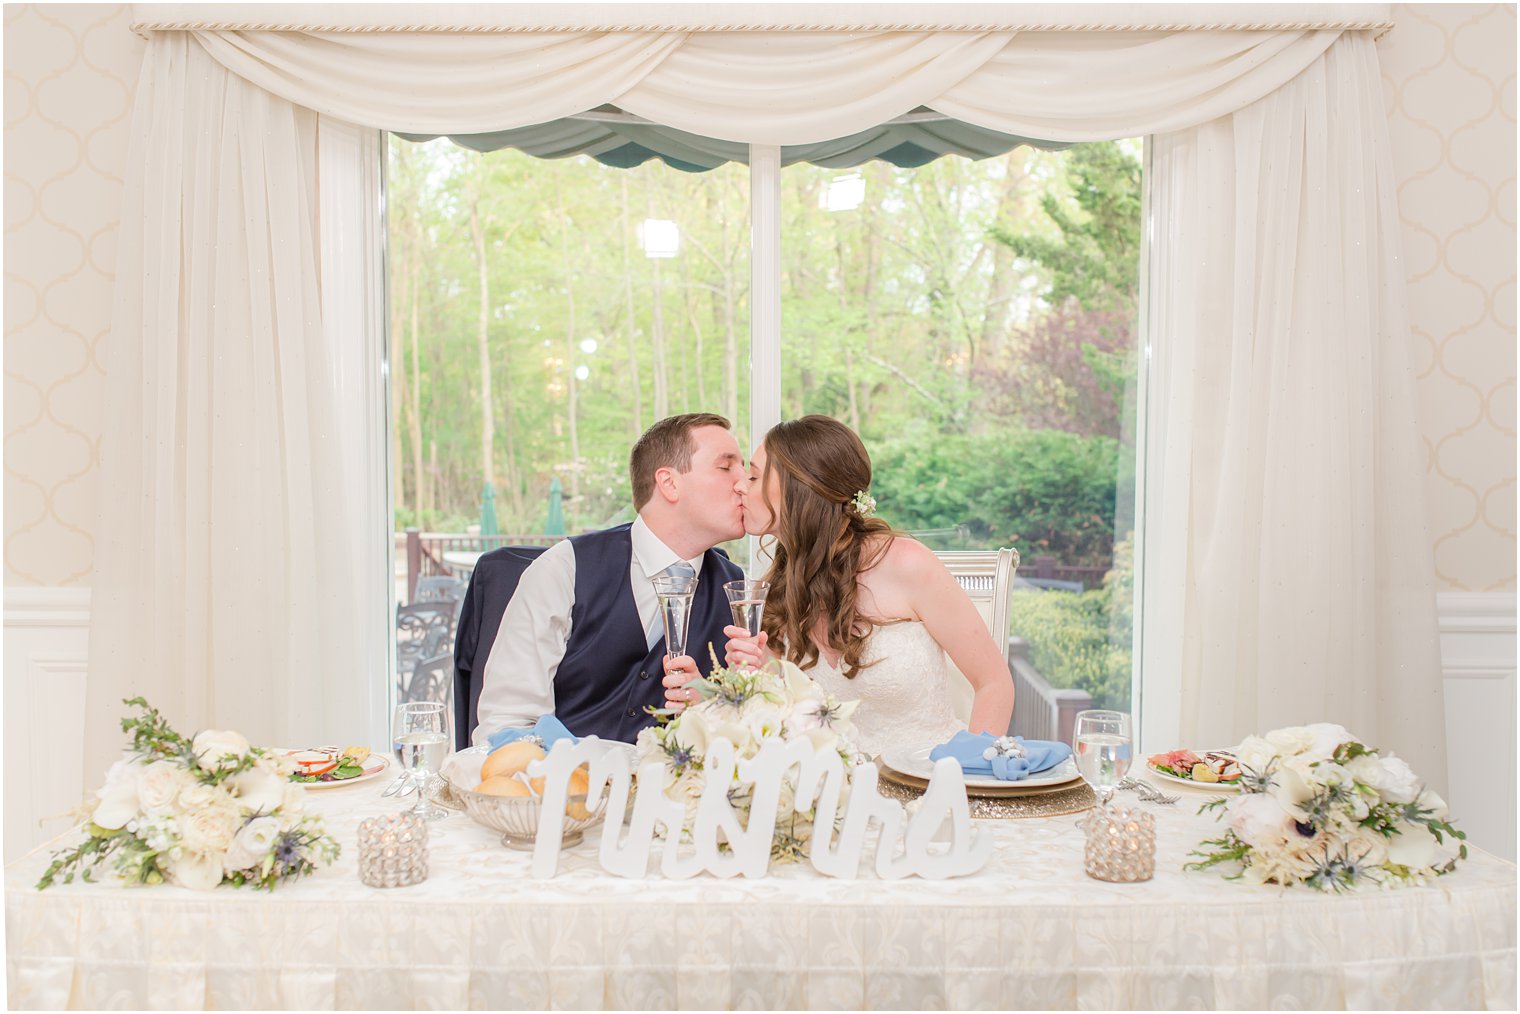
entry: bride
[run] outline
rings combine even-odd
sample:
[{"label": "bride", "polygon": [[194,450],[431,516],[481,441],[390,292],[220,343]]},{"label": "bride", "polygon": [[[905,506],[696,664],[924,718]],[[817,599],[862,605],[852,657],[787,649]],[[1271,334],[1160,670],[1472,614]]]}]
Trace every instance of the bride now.
[{"label": "bride", "polygon": [[828,416],[810,415],[773,426],[753,454],[747,482],[741,483],[747,533],[775,537],[762,633],[751,639],[744,628],[728,626],[727,663],[759,665],[775,655],[792,660],[837,699],[861,701],[853,715],[858,747],[870,755],[892,747],[936,745],[965,727],[952,714],[946,652],[975,690],[969,731],[1006,734],[1015,698],[1008,666],[975,607],[932,551],[871,515],[871,462],[862,442],[852,430]]}]

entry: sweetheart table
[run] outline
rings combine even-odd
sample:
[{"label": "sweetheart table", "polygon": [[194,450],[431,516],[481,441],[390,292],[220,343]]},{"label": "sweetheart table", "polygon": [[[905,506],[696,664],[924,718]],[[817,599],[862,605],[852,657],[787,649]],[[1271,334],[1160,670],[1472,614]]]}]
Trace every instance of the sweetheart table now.
[{"label": "sweetheart table", "polygon": [[599,828],[563,854],[556,879],[531,880],[528,853],[511,851],[461,813],[432,824],[430,879],[412,888],[366,888],[356,876],[356,823],[403,805],[380,795],[384,781],[312,791],[308,798],[345,849],[337,864],[268,893],[222,888],[204,894],[174,887],[124,889],[111,882],[33,889],[49,858],[44,846],[6,868],[8,1003],[14,1008],[927,1008],[1515,1008],[1516,999],[1516,868],[1476,848],[1458,872],[1421,888],[1340,895],[1247,886],[1180,869],[1191,847],[1218,832],[1214,818],[1194,812],[1207,795],[1188,791],[1175,807],[1150,806],[1157,819],[1157,873],[1151,882],[1123,886],[1091,880],[1082,871],[1082,835],[1075,816],[981,822],[995,828],[998,846],[991,864],[977,875],[948,881],[879,881],[867,869],[858,881],[828,879],[803,866],[788,866],[764,879],[625,880],[601,871],[594,858]]}]

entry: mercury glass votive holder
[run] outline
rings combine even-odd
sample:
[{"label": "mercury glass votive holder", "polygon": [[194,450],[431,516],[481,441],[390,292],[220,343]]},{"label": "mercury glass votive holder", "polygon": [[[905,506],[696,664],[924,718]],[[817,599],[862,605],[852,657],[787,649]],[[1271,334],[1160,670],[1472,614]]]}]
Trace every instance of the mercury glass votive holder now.
[{"label": "mercury glass votive holder", "polygon": [[428,876],[428,829],[426,820],[408,811],[369,818],[360,822],[358,829],[359,876],[364,884],[374,887],[397,887],[422,883]]},{"label": "mercury glass votive holder", "polygon": [[1099,806],[1091,810],[1082,825],[1085,835],[1085,870],[1090,877],[1111,882],[1138,882],[1152,879],[1155,866],[1155,820],[1152,813],[1138,808],[1110,807]]}]

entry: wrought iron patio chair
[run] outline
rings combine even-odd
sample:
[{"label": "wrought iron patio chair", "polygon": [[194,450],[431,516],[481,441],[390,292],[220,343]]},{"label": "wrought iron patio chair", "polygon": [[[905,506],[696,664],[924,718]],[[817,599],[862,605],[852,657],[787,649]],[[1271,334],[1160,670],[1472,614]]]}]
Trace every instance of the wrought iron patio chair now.
[{"label": "wrought iron patio chair", "polygon": [[467,582],[463,579],[450,576],[427,576],[418,579],[413,603],[436,602],[460,602],[467,592]]}]

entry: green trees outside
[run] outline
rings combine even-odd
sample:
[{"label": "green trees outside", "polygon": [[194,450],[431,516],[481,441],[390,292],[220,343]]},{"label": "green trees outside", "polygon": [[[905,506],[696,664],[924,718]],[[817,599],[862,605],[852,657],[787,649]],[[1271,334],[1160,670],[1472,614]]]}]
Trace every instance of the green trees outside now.
[{"label": "green trees outside", "polygon": [[[1132,529],[1134,320],[1139,240],[1139,165],[1136,144],[1121,142],[1048,152],[1024,148],[976,163],[952,156],[912,170],[874,161],[853,171],[794,165],[782,171],[783,413],[827,412],[857,428],[873,455],[880,514],[902,529],[964,528],[966,548],[1015,545],[1027,560],[1046,554],[1068,567],[1109,568]],[[502,532],[542,532],[551,480],[559,478],[570,532],[631,517],[625,459],[632,439],[655,418],[680,411],[719,410],[748,431],[749,179],[743,165],[688,175],[655,162],[630,170],[606,168],[585,157],[542,161],[508,150],[481,155],[440,140],[423,144],[391,140],[387,196],[397,524],[456,531],[477,520],[483,486],[492,484]],[[1118,694],[1118,644],[1123,594],[1105,585],[1081,594],[1022,592],[1016,625],[1052,681]],[[646,257],[639,235],[645,219],[672,220],[681,234],[676,257]],[[831,184],[858,173],[865,193],[859,206],[839,212],[823,208]]]}]

